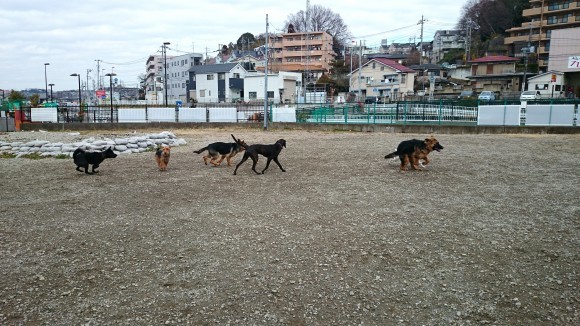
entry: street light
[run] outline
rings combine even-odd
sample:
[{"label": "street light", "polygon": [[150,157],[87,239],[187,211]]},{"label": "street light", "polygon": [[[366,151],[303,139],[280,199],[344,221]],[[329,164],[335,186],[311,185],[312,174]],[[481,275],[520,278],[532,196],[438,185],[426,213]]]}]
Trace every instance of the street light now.
[{"label": "street light", "polygon": [[165,101],[165,107],[169,106],[168,105],[167,85],[167,60],[166,62],[167,56],[166,54],[167,50],[167,45],[171,44],[169,43],[171,42],[164,42],[163,45],[164,66],[164,81]]},{"label": "street light", "polygon": [[48,93],[47,76],[47,65],[50,65],[50,63],[44,63],[45,82],[45,98],[47,101],[48,97]]},{"label": "street light", "polygon": [[78,79],[78,86],[79,106],[79,110],[82,111],[82,108],[81,103],[82,105],[81,89],[80,74],[74,73],[69,76],[76,76]]},{"label": "street light", "polygon": [[111,122],[113,122],[113,90],[112,77],[117,75],[114,73],[108,73],[104,76],[109,76],[110,82],[110,94],[111,112]]},{"label": "street light", "polygon": [[55,84],[53,83],[51,83],[49,84],[50,88],[50,99],[52,103],[53,100],[53,87]]}]

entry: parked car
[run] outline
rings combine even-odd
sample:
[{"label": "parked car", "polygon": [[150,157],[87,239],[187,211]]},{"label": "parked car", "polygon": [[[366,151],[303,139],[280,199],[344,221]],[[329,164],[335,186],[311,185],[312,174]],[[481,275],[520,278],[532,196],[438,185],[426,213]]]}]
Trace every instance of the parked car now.
[{"label": "parked car", "polygon": [[462,91],[458,96],[458,99],[468,99],[473,98],[475,97],[475,93],[471,90],[464,90],[466,91]]},{"label": "parked car", "polygon": [[521,101],[534,100],[540,99],[541,97],[540,92],[538,91],[525,91],[521,93],[520,98]]},{"label": "parked car", "polygon": [[494,92],[490,91],[483,91],[479,94],[478,99],[478,100],[485,101],[493,101],[495,100],[495,96]]}]

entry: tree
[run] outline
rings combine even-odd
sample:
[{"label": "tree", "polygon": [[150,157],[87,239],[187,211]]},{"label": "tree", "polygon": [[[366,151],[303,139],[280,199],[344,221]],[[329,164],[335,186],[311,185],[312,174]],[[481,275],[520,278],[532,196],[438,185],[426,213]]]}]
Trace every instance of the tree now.
[{"label": "tree", "polygon": [[239,49],[244,50],[244,49],[248,50],[250,49],[252,45],[256,43],[256,39],[254,35],[252,33],[246,32],[239,37],[236,43],[237,49]]},{"label": "tree", "polygon": [[295,32],[320,31],[325,31],[333,37],[334,47],[335,52],[339,53],[346,41],[352,37],[348,28],[339,14],[332,12],[332,10],[319,5],[310,6],[308,22],[305,10],[301,10],[295,14],[289,14],[286,24],[289,31],[291,26]]},{"label": "tree", "polygon": [[21,92],[13,90],[11,90],[11,92],[8,97],[9,102],[22,101],[26,100],[26,97]]},{"label": "tree", "polygon": [[40,95],[38,94],[32,94],[29,99],[31,103],[31,106],[34,107],[38,106],[38,105],[40,102]]},{"label": "tree", "polygon": [[529,0],[470,0],[462,7],[462,13],[457,28],[466,30],[471,21],[475,35],[479,36],[483,42],[498,35],[504,35],[506,30],[512,27],[521,25],[523,18],[522,14],[523,10],[530,7]]}]

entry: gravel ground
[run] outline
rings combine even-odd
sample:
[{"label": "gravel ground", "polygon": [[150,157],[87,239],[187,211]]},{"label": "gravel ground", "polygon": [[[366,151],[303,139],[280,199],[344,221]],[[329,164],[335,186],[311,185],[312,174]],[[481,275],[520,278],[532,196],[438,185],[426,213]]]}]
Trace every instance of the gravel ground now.
[{"label": "gravel ground", "polygon": [[[172,131],[188,145],[173,148],[168,172],[158,172],[152,152],[125,155],[103,162],[99,174],[91,176],[75,171],[72,159],[0,159],[0,325],[92,325],[113,324],[136,325],[182,324],[214,325],[580,325],[580,220],[579,159],[580,135],[435,135],[446,149],[430,156],[432,162],[424,172],[399,172],[398,161],[382,159],[402,140],[429,135],[337,132],[271,131],[209,129]],[[286,174],[273,163],[265,175],[254,175],[249,160],[233,175],[234,166],[205,167],[201,156],[191,152],[215,141],[231,141],[231,133],[249,143],[272,143],[284,137],[289,145],[279,157]],[[44,140],[68,142],[100,134],[88,132],[76,137],[65,133],[0,133],[0,140]],[[127,137],[128,131],[102,133],[107,137]],[[264,166],[265,158],[260,158],[258,169]]]}]

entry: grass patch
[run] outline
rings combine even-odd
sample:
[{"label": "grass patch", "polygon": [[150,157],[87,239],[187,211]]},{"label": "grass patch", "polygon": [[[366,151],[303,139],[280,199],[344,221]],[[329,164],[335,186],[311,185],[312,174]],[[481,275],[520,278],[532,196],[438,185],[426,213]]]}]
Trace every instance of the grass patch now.
[{"label": "grass patch", "polygon": [[48,156],[40,156],[42,155],[38,152],[33,152],[35,153],[26,154],[20,157],[34,160],[44,159],[50,157]]},{"label": "grass patch", "polygon": [[69,159],[70,157],[69,155],[65,154],[59,154],[54,157],[56,159]]},{"label": "grass patch", "polygon": [[0,159],[6,159],[15,158],[16,156],[16,154],[12,154],[3,152],[1,153],[0,154]]}]

